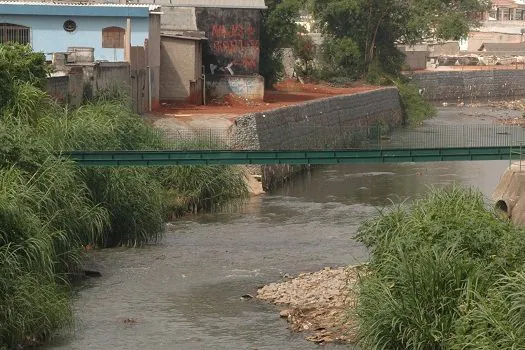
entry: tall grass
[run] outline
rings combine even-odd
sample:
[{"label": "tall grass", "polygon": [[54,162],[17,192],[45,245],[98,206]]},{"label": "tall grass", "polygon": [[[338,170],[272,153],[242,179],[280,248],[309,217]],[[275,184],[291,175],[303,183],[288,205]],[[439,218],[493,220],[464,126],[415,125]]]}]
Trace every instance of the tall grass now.
[{"label": "tall grass", "polygon": [[2,107],[0,121],[0,349],[16,347],[28,340],[41,340],[50,335],[53,329],[72,324],[72,314],[69,301],[69,275],[78,271],[85,244],[95,244],[100,247],[137,246],[160,239],[171,201],[181,201],[183,212],[192,207],[204,209],[244,193],[247,189],[241,174],[236,168],[222,167],[194,167],[106,169],[80,169],[73,163],[60,157],[60,151],[79,150],[101,150],[162,149],[165,145],[160,135],[133,113],[121,96],[106,95],[75,110],[59,106],[33,84],[21,83],[12,87],[12,98]]},{"label": "tall grass", "polygon": [[426,197],[409,206],[403,205],[383,213],[377,218],[367,221],[361,227],[357,238],[371,250],[370,274],[362,279],[357,312],[360,324],[361,346],[365,349],[447,349],[454,345],[457,329],[467,329],[471,322],[464,319],[479,301],[490,297],[494,289],[493,284],[510,271],[521,269],[525,255],[524,231],[517,228],[487,208],[481,194],[473,190],[454,186],[444,190],[431,189]]},{"label": "tall grass", "polygon": [[104,227],[102,236],[96,242],[100,247],[113,247],[118,245],[137,246],[150,242],[156,242],[161,236],[165,214],[165,206],[162,186],[147,172],[140,169],[90,169],[83,172],[85,181],[90,189],[91,199],[106,209],[109,214],[109,224]]},{"label": "tall grass", "polygon": [[449,348],[453,350],[466,349],[478,350],[501,349],[516,349],[523,348],[525,340],[525,271],[520,270],[501,277],[486,295],[478,295],[473,304],[456,323],[455,333],[451,340]]},{"label": "tall grass", "polygon": [[72,317],[67,290],[66,274],[74,270],[78,265],[83,242],[88,241],[99,234],[105,218],[105,212],[95,205],[87,198],[85,185],[75,176],[75,172],[70,170],[74,165],[58,160],[49,159],[42,166],[39,171],[30,176],[22,170],[14,167],[0,169],[0,345],[14,347],[27,337],[39,339],[48,336],[51,330],[71,323]]}]

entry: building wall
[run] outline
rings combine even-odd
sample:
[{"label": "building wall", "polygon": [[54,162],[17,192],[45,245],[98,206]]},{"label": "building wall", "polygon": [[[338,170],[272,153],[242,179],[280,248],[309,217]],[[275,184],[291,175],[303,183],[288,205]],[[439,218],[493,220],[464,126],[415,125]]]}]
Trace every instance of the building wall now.
[{"label": "building wall", "polygon": [[460,52],[460,47],[458,42],[445,42],[447,43],[432,44],[428,46],[429,54],[430,57],[434,57],[444,55],[458,55]]},{"label": "building wall", "polygon": [[519,69],[481,71],[452,71],[430,72],[416,72],[411,75],[412,79],[422,90],[424,97],[432,101],[458,101],[473,102],[477,100],[521,98],[525,97],[525,70],[521,68]]},{"label": "building wall", "polygon": [[[390,87],[369,92],[325,98],[269,111],[254,113],[236,119],[231,131],[232,149],[323,149],[327,147],[340,148],[348,145],[342,144],[349,133],[363,127],[373,126],[380,122],[393,126],[401,124],[402,120],[402,112],[398,90]],[[262,167],[264,189],[269,189],[305,168],[301,166],[276,165]]]},{"label": "building wall", "polygon": [[246,75],[255,74],[259,72],[260,32],[260,10],[253,9],[211,8],[197,8],[196,12],[197,24],[198,30],[205,32],[208,39],[204,52],[204,64],[206,68],[206,73],[213,75]]},{"label": "building wall", "polygon": [[163,37],[161,43],[161,61],[160,100],[186,100],[190,95],[190,81],[197,79],[196,70],[197,69],[196,52],[198,45],[196,41],[191,40]]},{"label": "building wall", "polygon": [[125,62],[103,62],[92,65],[78,66],[73,66],[67,75],[48,78],[46,91],[50,95],[58,100],[71,106],[79,106],[82,102],[84,96],[87,97],[94,96],[106,90],[113,90],[118,89],[123,92],[129,94],[131,89],[131,80],[129,72],[129,64]]},{"label": "building wall", "polygon": [[497,32],[470,32],[468,38],[468,45],[467,50],[471,52],[478,51],[483,43],[520,43],[522,39],[522,35],[520,34],[507,33]]},{"label": "building wall", "polygon": [[177,7],[167,4],[162,6],[161,24],[163,31],[197,31],[195,8],[193,7]]},{"label": "building wall", "polygon": [[[115,26],[126,28],[126,18],[114,17],[72,17],[60,16],[0,15],[0,24],[1,22],[23,25],[31,28],[31,43],[34,50],[48,54],[55,52],[66,52],[68,47],[91,47],[95,48],[95,60],[120,61],[124,61],[124,49],[102,48],[102,29],[111,26]],[[148,18],[131,18],[132,28],[131,42],[133,46],[144,46],[144,40],[148,38],[149,26]],[[63,26],[64,22],[69,19],[75,20],[78,28],[72,33],[64,31]]]},{"label": "building wall", "polygon": [[206,82],[206,92],[208,99],[220,99],[228,95],[235,95],[247,100],[258,101],[262,101],[264,97],[264,78],[259,75],[252,75],[248,76],[208,76]]},{"label": "building wall", "polygon": [[160,64],[161,60],[160,55],[160,45],[161,47],[160,37],[161,16],[158,14],[151,14],[149,18],[149,30],[147,46],[148,58],[148,66],[150,67],[151,77],[150,83],[151,85],[151,105],[152,109],[158,108],[160,105]]}]

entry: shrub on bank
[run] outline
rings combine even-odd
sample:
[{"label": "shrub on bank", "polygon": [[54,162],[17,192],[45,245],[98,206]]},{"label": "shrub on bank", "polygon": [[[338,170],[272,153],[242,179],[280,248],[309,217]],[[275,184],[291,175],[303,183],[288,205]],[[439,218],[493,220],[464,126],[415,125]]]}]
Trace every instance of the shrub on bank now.
[{"label": "shrub on bank", "polygon": [[[478,320],[478,333],[483,333],[489,319],[502,314],[501,310],[494,314],[485,314],[491,307],[484,307],[487,302],[496,309],[507,302],[507,313],[517,312],[508,301],[507,296],[519,300],[516,294],[501,296],[501,277],[521,269],[525,254],[524,231],[486,208],[483,196],[474,190],[453,187],[443,190],[432,189],[427,196],[408,207],[401,206],[382,214],[377,218],[366,222],[361,226],[358,239],[370,249],[371,255],[369,270],[370,274],[362,279],[357,313],[360,324],[360,343],[364,349],[387,348],[434,349],[465,348],[464,345],[472,343],[473,318]],[[487,338],[495,337],[489,332]]]}]

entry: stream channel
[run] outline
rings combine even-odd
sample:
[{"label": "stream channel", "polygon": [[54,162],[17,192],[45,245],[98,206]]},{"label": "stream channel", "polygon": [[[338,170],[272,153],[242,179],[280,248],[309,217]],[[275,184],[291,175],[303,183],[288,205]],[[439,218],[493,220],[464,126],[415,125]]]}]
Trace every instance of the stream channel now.
[{"label": "stream channel", "polygon": [[[277,307],[255,300],[242,300],[241,295],[257,293],[257,288],[265,284],[283,280],[283,276],[316,271],[328,266],[346,266],[367,260],[367,250],[353,239],[360,222],[377,214],[377,209],[401,200],[417,198],[424,194],[430,185],[440,186],[455,183],[477,187],[489,198],[509,162],[505,161],[343,165],[318,167],[300,176],[274,192],[252,198],[243,206],[234,206],[221,212],[190,216],[167,224],[167,229],[161,243],[138,249],[113,249],[94,252],[93,258],[103,277],[86,280],[76,291],[74,301],[77,322],[73,334],[56,338],[46,349],[183,349],[316,349],[320,347],[303,339],[304,335],[290,333]],[[496,117],[514,116],[517,112],[455,107],[438,109],[440,114],[429,123],[448,124],[490,123]],[[326,348],[348,348],[343,345],[327,345]]]}]

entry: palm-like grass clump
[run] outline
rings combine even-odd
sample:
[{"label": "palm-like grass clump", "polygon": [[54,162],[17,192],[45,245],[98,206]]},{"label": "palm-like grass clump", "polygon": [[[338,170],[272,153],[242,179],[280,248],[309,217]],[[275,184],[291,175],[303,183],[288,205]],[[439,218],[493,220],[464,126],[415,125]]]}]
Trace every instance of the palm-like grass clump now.
[{"label": "palm-like grass clump", "polygon": [[[50,335],[52,330],[72,324],[72,314],[69,298],[70,275],[79,271],[86,244],[100,247],[127,246],[138,246],[158,240],[164,227],[163,223],[176,202],[179,214],[196,207],[206,208],[247,192],[242,172],[230,167],[168,167],[155,169],[141,168],[101,168],[81,169],[76,164],[60,156],[62,152],[76,150],[150,150],[168,147],[160,134],[144,122],[129,107],[128,101],[120,96],[106,95],[73,110],[57,104],[42,89],[42,78],[34,75],[45,70],[20,68],[20,61],[14,60],[10,71],[6,57],[12,59],[12,55],[6,52],[10,49],[0,45],[0,91],[7,91],[0,99],[0,349],[17,347],[21,344],[38,342]],[[28,64],[43,64],[44,60],[31,56]],[[24,78],[24,71],[30,75],[26,80],[14,79],[15,73]],[[25,48],[20,51],[28,55]]]},{"label": "palm-like grass clump", "polygon": [[[525,256],[524,232],[496,213],[487,209],[483,196],[477,191],[453,186],[447,189],[432,189],[426,196],[409,207],[400,206],[362,224],[358,237],[371,251],[369,274],[362,278],[357,313],[360,324],[360,342],[363,349],[502,349],[512,348],[511,344],[525,344],[525,335],[523,331],[525,304],[525,286],[523,278],[523,263]],[[502,348],[494,344],[506,344]]]}]

